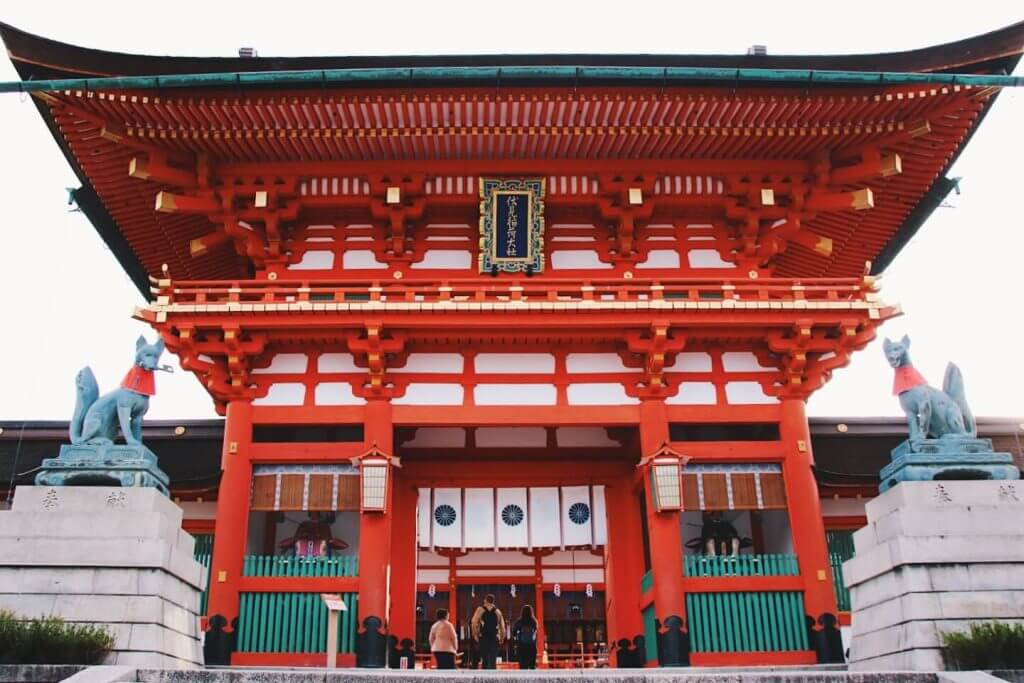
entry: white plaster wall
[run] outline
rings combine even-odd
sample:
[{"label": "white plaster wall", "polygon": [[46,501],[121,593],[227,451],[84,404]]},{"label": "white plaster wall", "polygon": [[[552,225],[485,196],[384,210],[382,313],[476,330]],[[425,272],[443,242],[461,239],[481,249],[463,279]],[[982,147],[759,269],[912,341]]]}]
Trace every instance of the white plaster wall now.
[{"label": "white plaster wall", "polygon": [[774,368],[761,365],[755,354],[751,352],[742,351],[744,352],[726,352],[722,354],[723,367],[726,372],[760,372],[773,370]]},{"label": "white plaster wall", "polygon": [[396,405],[462,405],[464,398],[464,390],[461,384],[443,384],[412,383],[407,386],[404,396],[392,399],[392,403]]},{"label": "white plaster wall", "polygon": [[476,429],[475,438],[476,446],[481,447],[531,448],[546,446],[547,440],[546,430],[542,427],[482,427]]},{"label": "white plaster wall", "polygon": [[715,385],[710,382],[688,382],[684,381],[680,385],[678,392],[674,395],[666,398],[665,403],[671,405],[714,405],[717,400]]},{"label": "white plaster wall", "polygon": [[632,405],[640,403],[638,399],[627,394],[623,385],[619,383],[591,383],[589,384],[572,384],[567,387],[567,397],[569,405]]},{"label": "white plaster wall", "polygon": [[556,386],[548,384],[479,384],[474,389],[474,397],[477,405],[556,405]]},{"label": "white plaster wall", "polygon": [[464,364],[463,355],[456,353],[411,353],[407,358],[406,365],[388,370],[392,373],[462,373]]},{"label": "white plaster wall", "polygon": [[413,439],[403,444],[402,447],[446,448],[460,448],[465,446],[466,434],[464,429],[456,427],[419,427],[416,431]]},{"label": "white plaster wall", "polygon": [[687,256],[688,262],[691,268],[736,268],[734,264],[723,260],[717,250],[711,249],[693,249],[688,251]]},{"label": "white plaster wall", "polygon": [[725,387],[727,402],[731,404],[743,404],[747,405],[756,404],[774,404],[778,403],[778,398],[765,394],[761,382],[749,381],[742,382],[727,382]]},{"label": "white plaster wall", "polygon": [[542,569],[543,581],[546,583],[591,583],[596,584],[604,581],[604,573],[603,569],[583,569],[577,568],[575,571],[571,569]]},{"label": "white plaster wall", "polygon": [[364,398],[355,395],[351,384],[347,382],[330,382],[316,384],[314,400],[315,405],[331,406],[332,405],[364,405],[366,402]]},{"label": "white plaster wall", "polygon": [[328,270],[334,268],[334,253],[330,251],[320,250],[313,250],[304,252],[300,261],[294,264],[288,264],[287,270],[295,271],[306,270]]},{"label": "white plaster wall", "polygon": [[[640,269],[673,268],[680,268],[680,258],[677,250],[665,250],[651,250],[646,260],[637,264],[635,268]],[[658,238],[648,238],[652,240]]]},{"label": "white plaster wall", "polygon": [[567,269],[613,269],[612,264],[601,262],[597,251],[581,250],[573,250],[571,251],[555,251],[551,253],[551,266],[552,270]]},{"label": "white plaster wall", "polygon": [[275,383],[270,386],[267,395],[261,398],[254,399],[252,405],[266,405],[270,406],[275,405],[281,406],[288,405],[302,405],[305,397],[305,385],[300,383]]},{"label": "white plaster wall", "polygon": [[304,374],[308,365],[308,358],[306,354],[298,353],[280,353],[274,355],[269,366],[265,368],[254,368],[251,374]]},{"label": "white plaster wall", "polygon": [[319,356],[317,366],[318,373],[365,373],[367,369],[356,366],[353,355],[349,353],[324,353]]},{"label": "white plaster wall", "polygon": [[467,250],[427,250],[422,261],[411,264],[410,269],[469,269],[472,264],[472,253]]},{"label": "white plaster wall", "polygon": [[629,368],[624,365],[620,356],[614,353],[569,353],[566,359],[567,373],[637,373],[641,372],[641,368]]},{"label": "white plaster wall", "polygon": [[546,374],[552,374],[555,369],[555,359],[552,354],[540,353],[483,353],[475,355],[474,364],[476,373],[513,374],[527,373]]},{"label": "white plaster wall", "polygon": [[710,372],[712,369],[712,360],[710,354],[703,352],[682,352],[677,354],[672,365],[665,367],[664,372]]},{"label": "white plaster wall", "polygon": [[619,447],[619,443],[609,437],[605,429],[600,427],[558,427],[556,431],[556,440],[558,445],[562,447]]},{"label": "white plaster wall", "polygon": [[342,269],[387,269],[387,263],[383,263],[377,260],[376,256],[372,250],[350,250],[343,253]]}]

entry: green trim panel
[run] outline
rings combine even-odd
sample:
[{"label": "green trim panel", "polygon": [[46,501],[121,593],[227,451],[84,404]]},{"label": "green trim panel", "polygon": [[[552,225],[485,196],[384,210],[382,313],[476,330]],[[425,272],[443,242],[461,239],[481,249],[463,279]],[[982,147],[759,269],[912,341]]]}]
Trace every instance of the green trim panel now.
[{"label": "green trim panel", "polygon": [[[240,593],[240,604],[237,648],[239,652],[284,653],[326,653],[327,621],[328,611],[321,598],[319,593]],[[342,593],[341,596],[348,609],[339,614],[338,653],[354,653],[358,622],[358,593]]]},{"label": "green trim panel", "polygon": [[248,555],[244,558],[242,575],[254,577],[351,577],[358,576],[358,556],[315,557],[317,558],[261,555]]},{"label": "green trim panel", "polygon": [[686,595],[687,618],[692,652],[742,652],[799,651],[808,649],[808,639],[802,591],[778,592],[691,593]]},{"label": "green trim panel", "polygon": [[654,604],[649,606],[642,611],[642,617],[644,626],[645,648],[645,652],[646,662],[658,661],[657,642],[658,637]]},{"label": "green trim panel", "polygon": [[762,554],[758,555],[716,556],[690,555],[684,556],[684,575],[688,577],[716,577],[785,576],[799,576],[799,568],[796,556],[787,554]]},{"label": "green trim panel", "polygon": [[648,571],[642,576],[640,585],[640,589],[642,594],[652,589],[653,585],[653,575],[652,571]]},{"label": "green trim panel", "polygon": [[653,83],[680,81],[754,82],[841,85],[965,85],[981,87],[1024,87],[1024,77],[995,75],[780,69],[752,69],[685,67],[605,66],[567,66],[449,67],[321,69],[259,72],[230,72],[166,75],[62,79],[0,82],[0,93],[74,90],[89,91],[131,89],[135,90],[156,89],[251,86],[355,84],[431,81],[482,81],[552,80],[573,82],[588,81],[637,81]]}]

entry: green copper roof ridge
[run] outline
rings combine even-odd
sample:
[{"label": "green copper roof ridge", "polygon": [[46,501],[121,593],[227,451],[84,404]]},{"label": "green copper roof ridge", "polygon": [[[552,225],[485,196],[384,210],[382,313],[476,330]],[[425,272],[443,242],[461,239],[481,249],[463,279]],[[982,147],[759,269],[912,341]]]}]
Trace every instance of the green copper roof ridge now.
[{"label": "green copper roof ridge", "polygon": [[0,93],[38,92],[72,90],[88,91],[134,89],[167,89],[191,87],[356,84],[432,81],[506,80],[512,82],[523,80],[560,80],[578,82],[613,80],[670,82],[683,80],[848,85],[928,85],[990,87],[1024,87],[1024,77],[1004,75],[775,69],[687,67],[599,66],[523,66],[487,67],[400,67],[244,72],[223,72],[191,74],[59,79],[0,82]]}]

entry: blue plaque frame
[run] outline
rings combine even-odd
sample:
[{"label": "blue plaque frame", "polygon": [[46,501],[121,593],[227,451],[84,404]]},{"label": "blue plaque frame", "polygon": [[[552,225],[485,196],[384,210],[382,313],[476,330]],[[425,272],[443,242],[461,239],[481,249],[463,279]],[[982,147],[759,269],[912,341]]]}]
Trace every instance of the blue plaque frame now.
[{"label": "blue plaque frame", "polygon": [[543,200],[545,189],[545,179],[510,179],[480,178],[480,232],[479,273],[509,272],[516,273],[541,273],[544,268],[544,231]]}]

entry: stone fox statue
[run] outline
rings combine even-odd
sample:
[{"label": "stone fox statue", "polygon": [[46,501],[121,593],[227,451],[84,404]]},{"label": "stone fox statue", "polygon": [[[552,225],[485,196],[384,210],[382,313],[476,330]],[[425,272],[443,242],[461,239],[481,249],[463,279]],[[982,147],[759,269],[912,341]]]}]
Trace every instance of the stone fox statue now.
[{"label": "stone fox statue", "polygon": [[910,440],[915,441],[929,438],[958,437],[975,437],[977,433],[976,423],[966,402],[963,379],[959,369],[953,362],[947,365],[942,390],[929,386],[921,374],[912,366],[909,354],[910,339],[905,335],[898,343],[885,339],[883,347],[887,360],[895,370],[893,394],[898,395],[900,404],[907,416]]},{"label": "stone fox statue", "polygon": [[155,394],[154,370],[170,371],[169,367],[157,365],[164,348],[163,339],[149,345],[141,335],[137,340],[134,365],[122,382],[120,387],[100,397],[98,385],[91,369],[86,365],[76,376],[77,401],[70,425],[70,436],[73,444],[86,444],[101,445],[114,443],[119,428],[128,444],[141,444],[142,418],[148,409],[150,396]]}]

